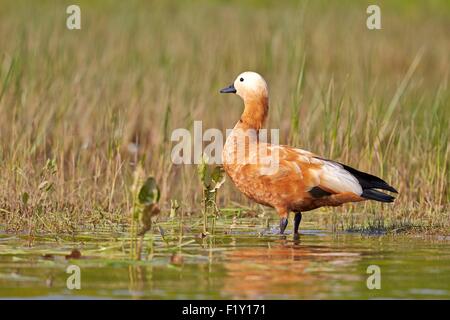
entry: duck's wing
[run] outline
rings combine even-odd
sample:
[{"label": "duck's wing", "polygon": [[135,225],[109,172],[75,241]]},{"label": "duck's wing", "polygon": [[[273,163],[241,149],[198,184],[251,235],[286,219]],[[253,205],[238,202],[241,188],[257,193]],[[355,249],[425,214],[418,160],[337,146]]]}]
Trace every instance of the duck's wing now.
[{"label": "duck's wing", "polygon": [[[323,197],[328,195],[346,193],[352,193],[363,198],[386,202],[392,202],[394,197],[381,192],[375,189],[387,190],[393,192],[397,192],[394,188],[378,177],[359,171],[350,167],[334,161],[321,158],[310,152],[300,149],[284,146],[271,146],[271,150],[278,153],[279,164],[279,170],[274,173],[274,179],[281,178],[287,175],[301,177],[304,192],[308,192],[313,198]],[[291,178],[293,183],[297,180]]]}]

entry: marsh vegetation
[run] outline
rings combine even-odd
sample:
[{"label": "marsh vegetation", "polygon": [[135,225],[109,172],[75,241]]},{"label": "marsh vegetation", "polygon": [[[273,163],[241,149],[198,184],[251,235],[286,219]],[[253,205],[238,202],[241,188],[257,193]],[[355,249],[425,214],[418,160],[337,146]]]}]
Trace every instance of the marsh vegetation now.
[{"label": "marsh vegetation", "polygon": [[[65,29],[65,4],[52,1],[2,1],[0,8],[0,223],[3,231],[24,232],[31,236],[43,233],[57,234],[118,227],[129,224],[134,204],[132,187],[137,166],[142,166],[144,178],[153,176],[160,189],[158,220],[160,224],[171,219],[184,217],[204,219],[206,209],[210,217],[231,214],[236,225],[242,217],[259,217],[262,224],[272,224],[272,212],[248,201],[226,182],[214,196],[219,212],[205,205],[204,188],[196,166],[173,166],[170,157],[172,130],[180,127],[191,129],[195,120],[202,120],[204,127],[231,128],[241,112],[240,102],[221,98],[217,91],[242,70],[257,70],[269,81],[271,92],[269,127],[281,129],[281,143],[288,143],[349,164],[382,177],[399,189],[400,195],[393,205],[370,203],[351,205],[336,209],[321,209],[304,215],[318,227],[331,230],[404,231],[449,233],[449,139],[450,99],[448,87],[450,42],[448,37],[450,8],[446,1],[382,1],[382,31],[370,31],[365,26],[366,13],[363,3],[317,1],[209,2],[80,1],[82,12],[82,30],[72,31]],[[152,232],[159,232],[156,224]]]}]

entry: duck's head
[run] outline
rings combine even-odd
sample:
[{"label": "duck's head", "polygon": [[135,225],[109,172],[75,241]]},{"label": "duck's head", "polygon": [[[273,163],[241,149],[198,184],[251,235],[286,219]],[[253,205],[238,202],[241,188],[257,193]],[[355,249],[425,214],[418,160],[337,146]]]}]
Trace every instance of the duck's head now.
[{"label": "duck's head", "polygon": [[266,100],[268,97],[268,87],[266,82],[260,74],[253,72],[247,71],[239,74],[233,84],[221,90],[220,89],[220,93],[235,93],[241,97],[245,101],[243,102],[248,102],[258,100]]}]

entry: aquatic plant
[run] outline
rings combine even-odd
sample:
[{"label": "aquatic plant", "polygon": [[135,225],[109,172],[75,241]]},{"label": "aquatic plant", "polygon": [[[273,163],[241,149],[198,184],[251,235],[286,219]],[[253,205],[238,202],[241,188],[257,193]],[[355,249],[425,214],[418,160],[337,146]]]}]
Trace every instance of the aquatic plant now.
[{"label": "aquatic plant", "polygon": [[131,190],[132,199],[131,230],[131,248],[130,253],[134,259],[139,259],[141,254],[143,240],[145,233],[151,230],[153,217],[160,213],[160,209],[158,205],[158,202],[160,198],[160,191],[157,185],[154,177],[144,178],[144,172],[141,166],[138,166],[134,174],[134,181]]},{"label": "aquatic plant", "polygon": [[218,191],[225,181],[225,173],[222,166],[207,166],[207,158],[202,158],[202,162],[198,166],[198,175],[202,185],[202,191],[203,197],[202,201],[203,207],[202,212],[204,220],[203,223],[203,233],[206,235],[208,231],[208,218],[212,218],[213,226],[214,227],[215,219],[220,212],[217,206],[217,193]]}]

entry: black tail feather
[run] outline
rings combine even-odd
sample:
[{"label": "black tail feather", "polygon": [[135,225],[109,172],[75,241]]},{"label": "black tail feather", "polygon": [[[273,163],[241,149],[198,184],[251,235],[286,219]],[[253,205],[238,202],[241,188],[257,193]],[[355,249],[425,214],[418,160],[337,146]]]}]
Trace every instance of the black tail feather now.
[{"label": "black tail feather", "polygon": [[383,180],[375,176],[355,169],[343,164],[341,164],[344,168],[346,170],[352,174],[357,179],[363,190],[368,189],[379,189],[386,190],[391,192],[398,193],[398,191]]},{"label": "black tail feather", "polygon": [[372,200],[389,203],[394,201],[395,197],[392,196],[377,190],[376,189],[386,190],[394,193],[398,193],[398,191],[383,180],[373,175],[357,170],[346,165],[342,164],[345,170],[349,172],[357,179],[363,190],[361,197]]},{"label": "black tail feather", "polygon": [[389,203],[394,201],[395,198],[394,197],[374,189],[364,189],[361,195],[361,197],[372,200]]}]

